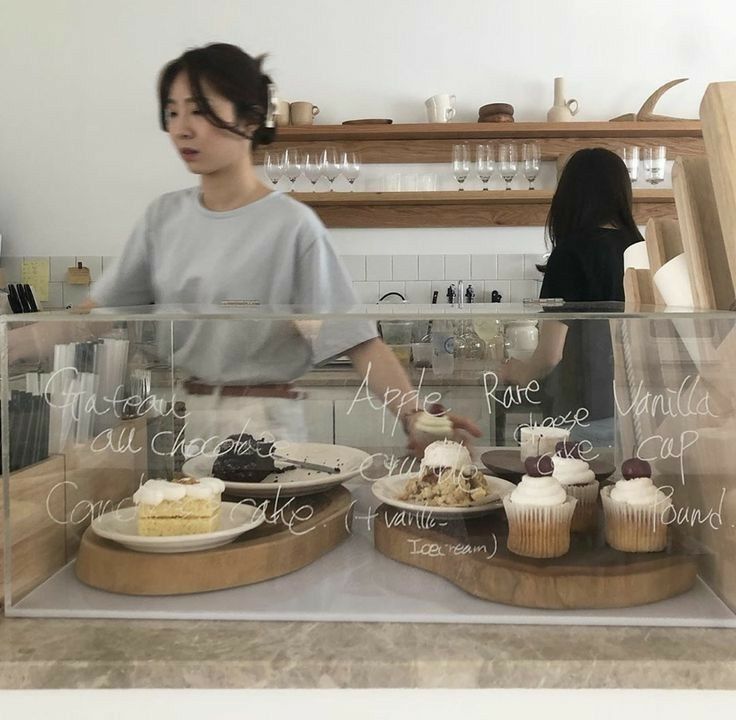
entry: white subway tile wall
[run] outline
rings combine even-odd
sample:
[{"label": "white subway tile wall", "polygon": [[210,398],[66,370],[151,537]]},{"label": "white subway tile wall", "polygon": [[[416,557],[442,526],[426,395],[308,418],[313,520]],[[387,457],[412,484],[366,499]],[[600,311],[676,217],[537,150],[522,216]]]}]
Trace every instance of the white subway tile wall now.
[{"label": "white subway tile wall", "polygon": [[445,279],[444,255],[422,255],[418,257],[419,274],[417,279],[421,280],[425,280]]},{"label": "white subway tile wall", "polygon": [[494,279],[498,277],[497,272],[497,255],[473,255],[471,258],[471,270],[470,279]]},{"label": "white subway tile wall", "polygon": [[445,278],[454,281],[462,280],[466,281],[470,276],[470,255],[447,255],[445,258]]},{"label": "white subway tile wall", "polygon": [[379,282],[354,282],[353,285],[354,290],[360,303],[376,303],[379,297]]},{"label": "white subway tile wall", "polygon": [[366,279],[366,257],[362,255],[346,255],[341,258],[354,282],[364,282]]},{"label": "white subway tile wall", "polygon": [[392,267],[391,256],[387,255],[366,256],[366,280],[371,281],[392,280]]},{"label": "white subway tile wall", "polygon": [[418,280],[418,255],[396,255],[392,257],[392,279],[396,280],[411,281]]},{"label": "white subway tile wall", "polygon": [[49,258],[50,264],[50,282],[65,282],[68,268],[76,266],[76,258],[73,256],[57,256]]},{"label": "white subway tile wall", "polygon": [[59,282],[49,282],[49,290],[48,299],[45,305],[50,308],[60,308],[64,307],[63,294],[63,283]]},{"label": "white subway tile wall", "polygon": [[63,300],[64,306],[77,305],[84,301],[88,296],[90,292],[90,286],[82,285],[71,285],[66,282],[63,286]]},{"label": "white subway tile wall", "polygon": [[[471,283],[476,293],[476,302],[490,302],[491,291],[496,290],[502,295],[504,302],[519,302],[524,299],[538,296],[542,275],[534,265],[544,262],[543,256],[534,254],[444,255],[365,255],[352,254],[340,256],[353,280],[353,287],[360,302],[373,304],[386,292],[398,291],[412,303],[430,303],[433,290],[438,290],[438,303],[445,303],[448,285],[462,279],[467,287]],[[71,286],[66,283],[66,271],[80,260],[90,271],[93,283],[119,259],[109,256],[55,256],[49,258],[50,266],[49,298],[45,307],[53,308],[76,304],[85,298],[91,289],[85,286]],[[20,282],[23,257],[2,257],[0,263],[8,282]]]},{"label": "white subway tile wall", "polygon": [[483,302],[491,302],[491,296],[493,289],[500,293],[502,302],[511,302],[510,280],[485,280],[484,285],[485,290]]},{"label": "white subway tile wall", "polygon": [[406,289],[406,283],[402,281],[387,281],[383,282],[379,282],[379,296],[376,300],[391,292],[397,292],[405,297]]},{"label": "white subway tile wall", "polygon": [[524,279],[529,280],[543,280],[543,275],[536,267],[537,264],[544,265],[545,261],[544,257],[541,255],[524,255]]},{"label": "white subway tile wall", "polygon": [[4,269],[5,278],[8,283],[15,283],[20,282],[21,276],[21,270],[23,258],[19,257],[4,257],[0,259],[0,267]]},{"label": "white subway tile wall", "polygon": [[511,302],[516,303],[520,303],[524,300],[538,297],[537,284],[534,280],[510,280],[510,293],[508,299]]},{"label": "white subway tile wall", "polygon": [[498,278],[507,280],[524,279],[524,255],[500,255],[498,258]]},{"label": "white subway tile wall", "polygon": [[406,287],[406,298],[407,302],[415,304],[425,304],[431,302],[432,289],[432,285],[431,281],[408,281],[405,283]]},{"label": "white subway tile wall", "polygon": [[103,272],[108,272],[118,260],[118,257],[108,256],[102,256],[102,262]]}]

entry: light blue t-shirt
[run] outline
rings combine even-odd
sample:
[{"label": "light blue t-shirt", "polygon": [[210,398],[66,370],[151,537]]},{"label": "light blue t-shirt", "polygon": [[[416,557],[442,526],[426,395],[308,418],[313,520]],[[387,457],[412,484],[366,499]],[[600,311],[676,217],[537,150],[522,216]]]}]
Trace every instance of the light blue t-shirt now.
[{"label": "light blue t-shirt", "polygon": [[[152,203],[132,233],[117,264],[93,287],[92,299],[101,306],[221,304],[225,301],[248,301],[264,305],[291,305],[297,308],[338,311],[358,303],[348,274],[335,253],[323,224],[310,208],[280,193],[274,193],[238,209],[222,212],[210,211],[201,205],[198,187],[165,194]],[[217,383],[274,383],[296,379],[314,365],[378,335],[374,323],[352,319],[324,321],[311,341],[290,320],[211,320],[175,322],[173,334],[173,362],[192,376]]]}]

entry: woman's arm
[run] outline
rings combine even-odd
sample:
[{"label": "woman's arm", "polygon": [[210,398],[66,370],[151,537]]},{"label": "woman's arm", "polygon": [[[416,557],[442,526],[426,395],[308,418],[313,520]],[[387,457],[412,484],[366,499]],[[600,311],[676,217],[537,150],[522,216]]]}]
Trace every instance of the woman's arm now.
[{"label": "woman's arm", "polygon": [[[409,438],[409,448],[415,452],[420,452],[423,448],[413,435],[414,424],[418,418],[418,411],[422,409],[422,404],[416,391],[406,373],[394,354],[380,338],[373,338],[350,349],[346,353],[350,358],[353,366],[362,377],[367,377],[369,390],[382,402],[385,400],[389,410],[400,419]],[[459,439],[464,439],[463,432],[478,438],[482,433],[475,423],[464,417],[450,413],[446,416],[451,421]]]},{"label": "woman's arm", "polygon": [[[40,362],[53,354],[54,346],[61,343],[77,342],[93,338],[106,331],[111,327],[111,323],[107,321],[96,322],[91,326],[87,321],[73,322],[58,322],[41,320],[19,327],[10,329],[8,337],[8,360],[10,368],[15,363],[23,361]],[[88,298],[79,305],[75,307],[73,311],[85,314],[96,306],[92,299]]]},{"label": "woman's arm", "polygon": [[568,327],[564,323],[554,320],[540,321],[539,340],[536,350],[526,362],[511,358],[499,368],[497,374],[501,383],[525,386],[533,380],[543,378],[551,372],[562,359]]}]

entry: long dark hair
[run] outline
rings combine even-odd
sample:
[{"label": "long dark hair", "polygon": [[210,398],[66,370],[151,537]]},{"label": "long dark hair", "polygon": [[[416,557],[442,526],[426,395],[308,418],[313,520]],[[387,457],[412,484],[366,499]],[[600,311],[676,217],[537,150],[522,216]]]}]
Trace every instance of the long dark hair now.
[{"label": "long dark hair", "polygon": [[642,240],[632,213],[632,195],[631,184],[627,169],[622,159],[614,153],[604,148],[592,148],[578,150],[570,157],[563,170],[553,197],[546,225],[546,234],[552,249],[562,243],[584,240],[585,233],[609,224],[616,228],[628,230],[632,237]]},{"label": "long dark hair", "polygon": [[[160,109],[160,127],[167,132],[166,106],[173,81],[182,72],[186,73],[198,109],[211,124],[240,136],[251,139],[253,148],[271,143],[275,136],[275,128],[265,126],[268,110],[270,77],[262,72],[263,57],[253,58],[237,46],[224,43],[217,43],[188,50],[165,66],[159,75],[158,90]],[[203,81],[209,83],[216,92],[233,103],[236,113],[236,122],[232,124],[225,121],[214,112],[206,99],[202,86]],[[250,136],[238,126],[244,121],[250,125],[259,126]]]}]

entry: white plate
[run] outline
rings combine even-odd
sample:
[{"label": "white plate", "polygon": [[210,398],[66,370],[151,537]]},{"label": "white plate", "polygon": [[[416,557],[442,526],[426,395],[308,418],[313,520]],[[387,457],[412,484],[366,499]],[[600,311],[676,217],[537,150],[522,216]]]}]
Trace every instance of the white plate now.
[{"label": "white plate", "polygon": [[171,536],[142,536],[137,533],[137,508],[133,507],[124,508],[106,513],[94,519],[91,524],[93,531],[101,537],[117,542],[126,547],[135,551],[159,553],[174,553],[195,551],[214,548],[230,543],[242,534],[260,525],[265,520],[265,513],[253,506],[223,501],[220,511],[220,526],[218,530],[207,533]]},{"label": "white plate", "polygon": [[[298,468],[267,476],[261,483],[232,482],[225,481],[226,490],[228,494],[241,497],[268,498],[278,497],[287,498],[321,492],[338,485],[360,474],[362,465],[367,470],[369,454],[358,449],[344,446],[319,443],[294,443],[282,441],[274,444],[274,454],[328,466],[340,468],[341,472],[334,474]],[[211,476],[215,456],[199,455],[185,462],[182,469],[184,474],[195,478]],[[276,460],[276,467],[284,464]]]},{"label": "white plate", "polygon": [[458,519],[486,514],[503,506],[502,497],[513,491],[516,486],[508,481],[492,476],[485,476],[492,495],[482,501],[466,507],[434,506],[411,501],[400,500],[399,496],[403,494],[407,481],[411,478],[416,476],[416,471],[397,475],[381,478],[372,485],[373,494],[382,502],[391,506],[414,513],[419,513],[439,519]]}]

